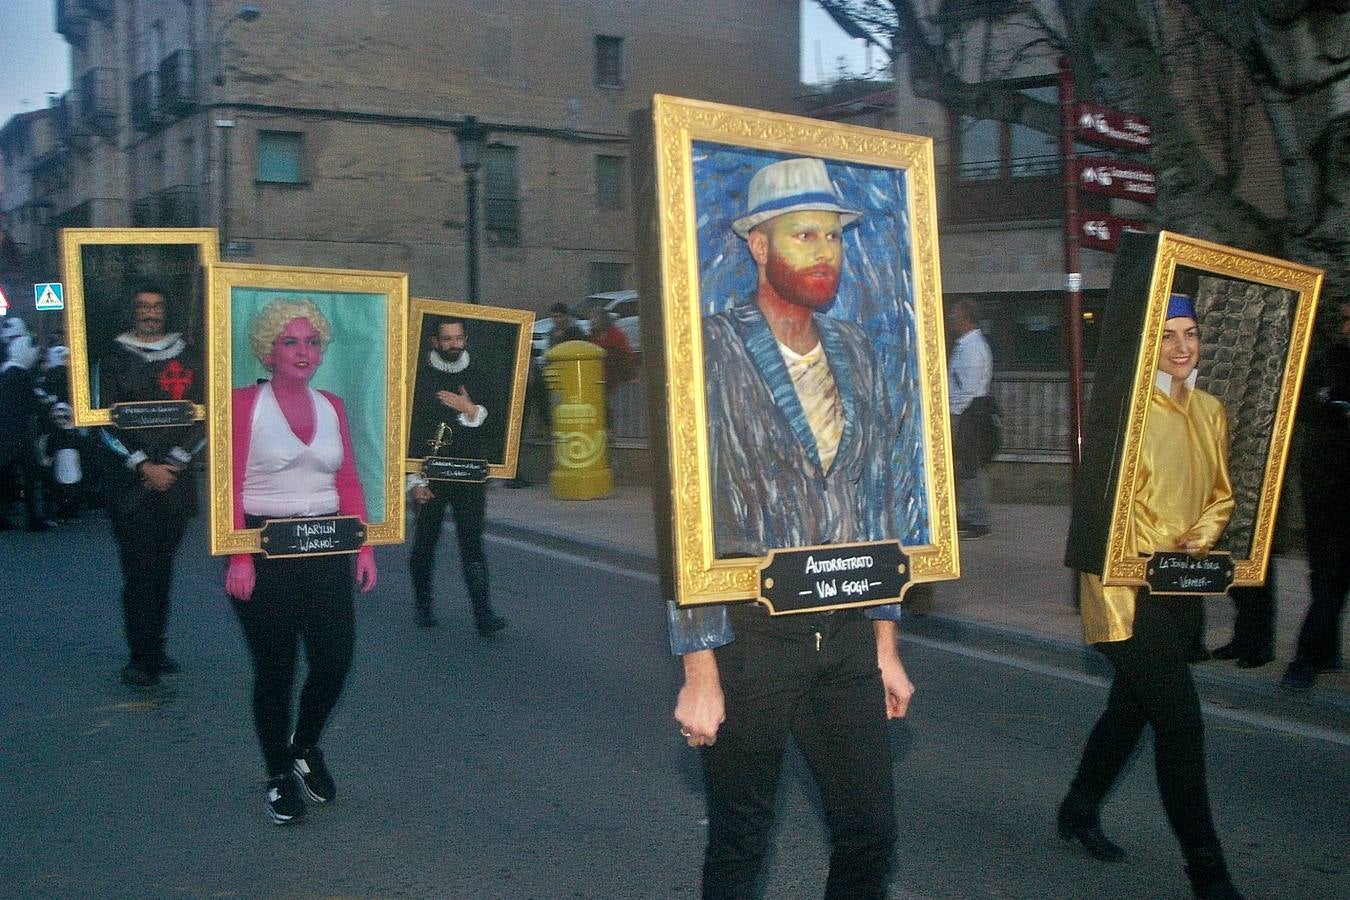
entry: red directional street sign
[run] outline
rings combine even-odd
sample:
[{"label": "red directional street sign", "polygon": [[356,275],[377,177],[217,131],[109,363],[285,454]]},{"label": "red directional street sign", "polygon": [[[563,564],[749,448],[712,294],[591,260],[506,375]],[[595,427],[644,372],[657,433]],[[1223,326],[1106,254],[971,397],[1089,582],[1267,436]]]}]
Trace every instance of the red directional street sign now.
[{"label": "red directional street sign", "polygon": [[1152,144],[1152,128],[1148,120],[1136,115],[1089,103],[1078,103],[1075,118],[1075,137],[1079,140],[1088,143],[1128,150],[1149,150]]},{"label": "red directional street sign", "polygon": [[1080,224],[1080,241],[1084,247],[1110,252],[1116,252],[1122,231],[1146,231],[1147,224],[1139,220],[1107,215],[1096,215],[1085,219]]},{"label": "red directional street sign", "polygon": [[1114,197],[1152,203],[1156,198],[1156,181],[1154,168],[1143,164],[1109,159],[1102,157],[1079,156],[1076,160],[1078,185],[1082,191]]}]

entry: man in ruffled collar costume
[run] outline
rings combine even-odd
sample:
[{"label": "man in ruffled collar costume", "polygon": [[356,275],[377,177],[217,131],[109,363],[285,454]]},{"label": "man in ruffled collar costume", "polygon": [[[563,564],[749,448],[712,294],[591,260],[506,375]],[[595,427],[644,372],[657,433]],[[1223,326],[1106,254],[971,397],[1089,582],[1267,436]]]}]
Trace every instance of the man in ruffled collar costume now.
[{"label": "man in ruffled collar costume", "polygon": [[[107,505],[124,577],[122,601],[129,660],[121,675],[126,684],[144,687],[158,683],[161,673],[177,672],[177,664],[164,651],[174,559],[188,519],[196,513],[197,497],[193,461],[204,445],[203,424],[197,421],[186,425],[139,428],[108,426],[101,431],[104,444],[116,459],[108,468]],[[115,347],[99,361],[99,405],[106,407],[129,402],[164,401],[203,403],[204,381],[200,358],[181,333],[167,331],[169,307],[164,289],[149,284],[138,287],[131,296],[132,328],[115,338]]]}]

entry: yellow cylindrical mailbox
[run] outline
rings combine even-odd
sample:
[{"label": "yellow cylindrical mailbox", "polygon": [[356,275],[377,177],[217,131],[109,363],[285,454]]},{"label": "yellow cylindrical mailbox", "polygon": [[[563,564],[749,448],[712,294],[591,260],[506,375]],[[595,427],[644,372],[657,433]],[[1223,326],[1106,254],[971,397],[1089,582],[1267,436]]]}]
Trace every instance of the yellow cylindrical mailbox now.
[{"label": "yellow cylindrical mailbox", "polygon": [[560,343],[546,352],[545,379],[556,401],[552,407],[552,426],[554,449],[554,466],[550,474],[550,484],[553,495],[560,499],[583,500],[601,497],[611,492],[613,485],[612,472],[608,466],[604,371],[605,350],[587,341],[574,340]]}]

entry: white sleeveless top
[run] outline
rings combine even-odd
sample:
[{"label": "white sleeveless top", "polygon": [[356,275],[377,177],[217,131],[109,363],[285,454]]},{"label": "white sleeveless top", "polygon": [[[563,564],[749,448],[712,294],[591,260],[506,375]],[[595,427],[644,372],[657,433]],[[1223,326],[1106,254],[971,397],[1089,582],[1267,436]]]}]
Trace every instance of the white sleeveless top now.
[{"label": "white sleeveless top", "polygon": [[242,491],[242,503],[245,514],[272,518],[326,515],[338,511],[339,504],[334,475],[343,463],[343,448],[336,409],[328,399],[312,388],[307,390],[315,410],[316,426],[313,440],[307,445],[295,435],[280,409],[270,383],[260,387],[252,413],[250,442]]}]

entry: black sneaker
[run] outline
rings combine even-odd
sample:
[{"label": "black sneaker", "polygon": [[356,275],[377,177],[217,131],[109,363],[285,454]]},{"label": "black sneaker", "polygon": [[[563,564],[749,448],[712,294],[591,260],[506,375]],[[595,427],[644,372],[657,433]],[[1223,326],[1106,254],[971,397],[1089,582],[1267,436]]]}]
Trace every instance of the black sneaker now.
[{"label": "black sneaker", "polygon": [[1297,693],[1305,693],[1311,690],[1319,671],[1319,667],[1308,661],[1296,658],[1289,665],[1280,682],[1281,687],[1289,691]]},{"label": "black sneaker", "polygon": [[121,670],[120,676],[123,683],[130,686],[141,687],[152,687],[157,685],[161,682],[158,673],[135,665],[129,664]]},{"label": "black sneaker", "polygon": [[295,781],[290,775],[286,774],[269,779],[265,791],[265,800],[268,814],[274,824],[279,825],[293,824],[303,819],[306,814],[306,806]]},{"label": "black sneaker", "polygon": [[294,758],[293,771],[305,794],[310,801],[321,804],[331,802],[336,799],[336,789],[334,780],[325,764],[322,752],[316,748],[292,750]]}]

